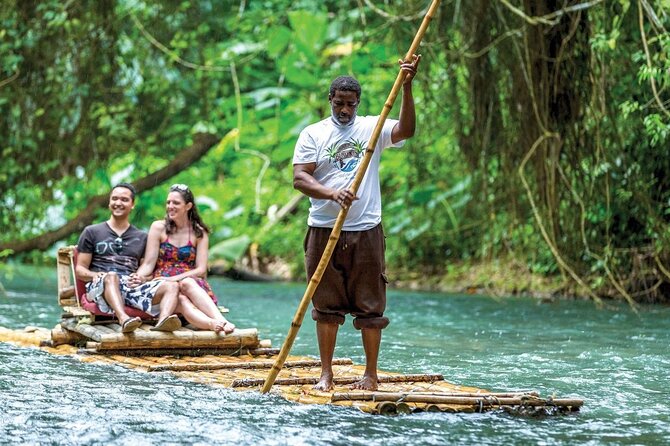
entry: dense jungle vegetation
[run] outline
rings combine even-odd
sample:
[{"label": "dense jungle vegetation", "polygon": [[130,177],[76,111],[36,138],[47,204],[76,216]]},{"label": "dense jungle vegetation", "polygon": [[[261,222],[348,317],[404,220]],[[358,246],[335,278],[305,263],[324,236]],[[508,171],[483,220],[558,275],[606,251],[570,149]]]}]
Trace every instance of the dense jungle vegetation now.
[{"label": "dense jungle vegetation", "polygon": [[[132,219],[141,228],[162,217],[166,189],[173,182],[189,183],[213,231],[213,257],[246,263],[249,268],[301,278],[302,246],[308,203],[292,187],[291,159],[297,134],[306,125],[328,115],[327,89],[331,80],[342,73],[357,76],[364,88],[359,114],[379,114],[397,73],[397,59],[405,54],[430,1],[359,0],[353,1],[263,0],[256,1],[6,0],[0,4],[0,226],[0,258],[34,262],[52,261],[54,245],[75,242],[82,226],[107,217],[106,199],[111,183],[133,180],[142,191]],[[443,2],[422,43],[420,72],[415,81],[418,133],[404,148],[383,154],[382,183],[388,264],[393,278],[436,285],[458,282],[475,287],[500,287],[506,291],[530,291],[547,283],[556,293],[643,302],[662,301],[670,297],[670,93],[670,0],[452,0]]]}]

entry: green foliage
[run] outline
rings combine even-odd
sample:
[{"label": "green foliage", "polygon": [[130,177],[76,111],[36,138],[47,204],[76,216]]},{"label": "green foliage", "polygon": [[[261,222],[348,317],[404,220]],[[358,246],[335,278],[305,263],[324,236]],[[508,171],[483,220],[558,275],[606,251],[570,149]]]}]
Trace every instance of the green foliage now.
[{"label": "green foliage", "polygon": [[[78,2],[9,0],[0,4],[0,152],[0,219],[2,243],[28,239],[73,219],[94,195],[106,192],[114,182],[138,179],[168,164],[200,131],[220,135],[223,141],[200,161],[171,180],[191,185],[205,221],[212,226],[212,255],[235,262],[255,242],[262,258],[288,261],[295,276],[302,274],[302,247],[308,205],[306,199],[286,219],[271,225],[274,213],[292,199],[292,154],[299,130],[329,114],[327,97],[330,80],[340,74],[354,74],[364,86],[359,114],[379,114],[397,73],[397,60],[407,49],[420,20],[404,21],[406,17],[419,16],[428,1],[384,2],[267,0],[262,2],[129,1],[87,0]],[[670,261],[670,157],[666,156],[670,127],[667,91],[670,84],[670,27],[667,3],[644,2],[641,40],[638,3],[625,0],[594,2],[581,10],[557,15],[553,24],[530,24],[500,2],[443,3],[420,48],[423,60],[413,86],[417,107],[417,134],[401,149],[384,152],[381,173],[389,267],[437,274],[461,268],[454,264],[512,258],[524,261],[526,270],[545,275],[562,274],[566,265],[596,288],[609,286],[608,269],[635,285],[634,275],[659,275],[655,261]],[[163,216],[167,182],[140,195],[132,218],[143,228]],[[560,1],[536,4],[528,15],[551,14]],[[23,259],[38,262],[50,253],[32,253]],[[534,146],[540,135],[555,135]],[[106,218],[107,210],[100,209],[95,218]],[[399,99],[390,115],[397,118]],[[63,242],[75,243],[77,233]]]},{"label": "green foliage", "polygon": [[246,235],[227,239],[211,247],[210,252],[210,257],[213,259],[223,259],[232,262],[236,262],[240,260],[246,252],[251,242],[251,238]]}]

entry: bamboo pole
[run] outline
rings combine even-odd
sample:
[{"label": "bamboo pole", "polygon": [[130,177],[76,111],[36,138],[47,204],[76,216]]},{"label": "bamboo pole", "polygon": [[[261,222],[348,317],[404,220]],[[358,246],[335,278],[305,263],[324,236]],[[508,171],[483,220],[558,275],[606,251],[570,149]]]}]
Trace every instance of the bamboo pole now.
[{"label": "bamboo pole", "polygon": [[[333,252],[348,212],[348,208],[341,208],[328,241],[316,270],[310,279],[306,290],[294,315],[288,335],[282,346],[280,353],[269,373],[260,392],[267,393],[271,388],[285,361],[289,354],[295,339],[302,324],[303,319],[313,295],[318,286]],[[390,112],[406,76],[405,72],[400,70],[370,138],[367,149],[350,188],[351,193],[355,196],[369,165],[386,118]],[[440,0],[433,0],[424,18],[404,59],[406,61],[411,61],[440,3]]]},{"label": "bamboo pole", "polygon": [[412,411],[411,407],[407,404],[403,402],[399,402],[398,404],[397,402],[395,409],[397,414],[402,414],[406,415],[411,413]]},{"label": "bamboo pole", "polygon": [[370,392],[336,392],[331,395],[331,402],[344,401],[410,401],[408,397],[417,397],[426,401],[419,401],[433,403],[432,398],[449,397],[488,398],[535,398],[539,397],[539,393],[535,392],[526,393],[512,392],[492,393],[456,392],[382,392],[378,391]]},{"label": "bamboo pole", "polygon": [[[451,396],[429,395],[398,394],[394,393],[375,392],[374,398],[368,398],[366,395],[359,398],[345,398],[349,400],[387,402],[421,403],[478,406],[486,407],[507,405],[514,406],[518,405],[525,406],[533,406],[535,407],[544,406],[571,407],[578,408],[583,405],[583,400],[577,399],[544,399],[528,395],[520,396],[497,397],[484,394],[476,397],[470,396]],[[331,401],[339,401],[334,394]]]},{"label": "bamboo pole", "polygon": [[69,246],[66,251],[62,251],[67,254],[72,275],[72,283],[74,287],[74,291],[76,302],[77,307],[81,308],[80,296],[77,290],[77,283],[76,266],[74,262],[74,253],[75,247]]},{"label": "bamboo pole", "polygon": [[[169,364],[150,366],[148,372],[165,371],[207,371],[229,369],[263,369],[272,368],[273,361],[246,361],[244,362],[203,363]],[[284,366],[292,368],[300,368],[317,367],[321,366],[321,361],[315,360],[302,360],[298,361],[291,361],[285,362]],[[333,360],[333,365],[349,365],[353,364],[353,360],[346,358]]]},{"label": "bamboo pole", "polygon": [[382,402],[376,406],[376,413],[380,414],[381,415],[393,415],[397,414],[397,408],[395,403],[391,402]]},{"label": "bamboo pole", "polygon": [[89,338],[81,334],[64,328],[59,324],[51,330],[50,334],[51,346],[56,346],[64,344],[73,344],[84,341]]},{"label": "bamboo pole", "polygon": [[96,328],[90,325],[86,324],[78,324],[78,321],[73,318],[71,319],[63,319],[61,322],[61,326],[66,329],[79,333],[97,342],[101,342],[102,335]]},{"label": "bamboo pole", "polygon": [[[427,382],[444,381],[443,376],[439,374],[418,374],[416,375],[399,375],[381,376],[377,379],[379,383],[392,383],[415,382]],[[319,381],[319,377],[303,377],[299,378],[285,378],[276,380],[276,385],[296,385],[315,384]],[[251,387],[260,385],[265,383],[266,381],[262,379],[237,379],[233,382],[231,387]],[[352,384],[360,380],[360,376],[353,376],[349,377],[335,377],[333,380],[334,385],[345,385]]]},{"label": "bamboo pole", "polygon": [[181,349],[216,348],[234,351],[244,348],[257,349],[259,345],[257,329],[238,329],[232,334],[223,336],[209,331],[194,331],[184,328],[171,332],[158,332],[139,329],[131,333],[121,333],[118,324],[111,324],[107,326],[93,326],[86,324],[78,324],[72,319],[62,320],[61,325],[66,329],[77,332],[90,338],[97,342],[99,350],[155,349],[163,349],[168,348]]},{"label": "bamboo pole", "polygon": [[72,298],[75,294],[75,287],[73,286],[65,286],[59,290],[59,301],[61,302],[68,299]]},{"label": "bamboo pole", "polygon": [[189,348],[159,348],[125,349],[121,348],[104,350],[100,349],[100,343],[89,343],[85,349],[79,349],[76,353],[84,355],[94,355],[103,356],[112,355],[135,356],[148,356],[152,357],[161,356],[186,356],[197,357],[213,355],[218,356],[243,356],[247,355],[254,356],[265,356],[270,357],[279,354],[279,348],[249,348],[245,347],[241,348]]}]

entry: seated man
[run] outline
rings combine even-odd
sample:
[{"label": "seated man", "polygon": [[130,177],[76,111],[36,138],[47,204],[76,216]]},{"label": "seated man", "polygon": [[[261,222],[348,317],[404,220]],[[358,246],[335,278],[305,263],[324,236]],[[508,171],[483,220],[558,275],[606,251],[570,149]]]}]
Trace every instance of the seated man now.
[{"label": "seated man", "polygon": [[103,312],[115,312],[124,333],[132,332],[142,324],[141,318],[129,316],[124,309],[125,305],[139,309],[153,316],[158,316],[158,322],[152,330],[173,331],[181,327],[180,319],[174,314],[178,301],[179,287],[178,283],[161,280],[154,280],[146,282],[135,274],[145,249],[147,234],[129,223],[129,216],[135,204],[135,189],[131,184],[121,183],[112,188],[108,206],[111,212],[110,218],[105,222],[88,226],[83,231],[78,242],[78,256],[75,272],[78,279],[86,283],[87,297],[90,301],[94,301]]}]

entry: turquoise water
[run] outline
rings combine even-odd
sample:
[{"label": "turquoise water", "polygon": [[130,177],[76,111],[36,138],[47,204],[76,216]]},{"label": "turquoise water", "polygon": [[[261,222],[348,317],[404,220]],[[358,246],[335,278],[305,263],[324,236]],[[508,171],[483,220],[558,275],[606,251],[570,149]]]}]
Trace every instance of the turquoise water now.
[{"label": "turquoise water", "polygon": [[[500,301],[484,297],[391,291],[388,314],[392,322],[383,335],[380,369],[413,373],[441,373],[452,382],[495,390],[536,389],[543,395],[584,398],[586,406],[577,414],[538,418],[514,416],[503,413],[465,414],[428,413],[390,417],[366,415],[353,409],[290,403],[277,397],[248,392],[240,393],[179,380],[166,373],[145,374],[117,366],[84,364],[76,360],[0,343],[0,444],[135,444],[334,445],[553,444],[670,444],[670,409],[666,398],[670,372],[670,307],[644,307],[638,316],[623,306],[598,310],[590,302],[572,301],[540,304],[531,299],[511,298]],[[300,284],[250,284],[211,279],[223,303],[231,308],[230,318],[240,327],[258,327],[261,337],[278,346],[287,334],[291,319],[305,288]],[[37,269],[26,276],[0,277],[8,292],[0,298],[0,326],[19,329],[29,324],[52,328],[61,314],[55,300],[55,274]],[[348,321],[340,331],[336,356],[364,362],[359,335]],[[291,353],[303,355],[317,355],[313,321],[307,319]]]}]

